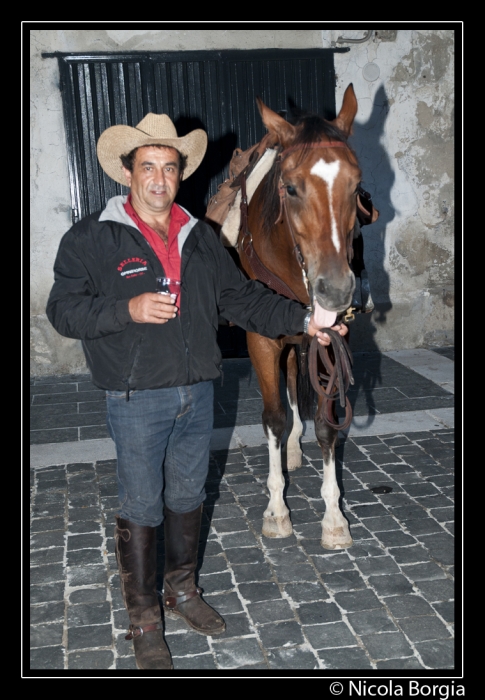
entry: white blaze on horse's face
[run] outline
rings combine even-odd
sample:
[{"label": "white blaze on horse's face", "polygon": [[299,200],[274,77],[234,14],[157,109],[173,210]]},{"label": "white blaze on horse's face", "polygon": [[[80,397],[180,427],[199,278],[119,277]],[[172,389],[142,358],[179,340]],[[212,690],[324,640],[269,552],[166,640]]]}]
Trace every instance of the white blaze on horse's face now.
[{"label": "white blaze on horse's face", "polygon": [[333,161],[329,163],[321,158],[312,166],[310,173],[319,177],[327,184],[331,223],[332,241],[338,254],[340,251],[340,244],[333,205],[333,193],[332,193],[334,182],[338,174],[340,166],[340,161]]}]

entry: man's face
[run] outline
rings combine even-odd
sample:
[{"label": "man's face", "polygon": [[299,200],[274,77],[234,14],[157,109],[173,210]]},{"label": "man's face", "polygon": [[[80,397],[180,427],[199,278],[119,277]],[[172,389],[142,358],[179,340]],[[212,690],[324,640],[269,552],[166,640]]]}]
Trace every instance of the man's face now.
[{"label": "man's face", "polygon": [[168,147],[159,147],[146,146],[138,148],[136,153],[132,172],[122,167],[131,190],[133,208],[141,215],[155,216],[169,212],[177,194],[180,182],[179,154],[175,149]]}]

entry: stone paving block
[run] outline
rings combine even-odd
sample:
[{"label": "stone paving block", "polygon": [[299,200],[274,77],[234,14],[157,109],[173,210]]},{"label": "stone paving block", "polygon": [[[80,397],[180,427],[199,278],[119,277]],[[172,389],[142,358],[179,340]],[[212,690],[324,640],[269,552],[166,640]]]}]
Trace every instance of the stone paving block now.
[{"label": "stone paving block", "polygon": [[101,565],[90,565],[88,566],[79,566],[68,568],[67,575],[68,582],[71,587],[90,585],[107,582],[107,572],[105,566]]},{"label": "stone paving block", "polygon": [[91,651],[73,651],[68,656],[68,669],[91,670],[113,669],[115,661],[113,652],[109,650],[95,650]]},{"label": "stone paving block", "polygon": [[394,622],[388,614],[387,609],[381,608],[368,611],[364,611],[349,613],[347,617],[349,623],[357,635],[364,635],[386,632],[394,632],[398,631]]},{"label": "stone paving block", "polygon": [[242,532],[234,533],[222,534],[221,539],[222,545],[225,550],[235,547],[243,547],[254,546],[257,542],[255,537],[252,532],[247,530]]},{"label": "stone paving block", "polygon": [[69,597],[69,601],[71,605],[86,603],[92,604],[93,603],[104,603],[107,599],[107,586],[102,586],[100,587],[96,587],[76,590],[71,592]]},{"label": "stone paving block", "polygon": [[253,603],[262,601],[277,600],[281,598],[281,593],[279,588],[276,583],[270,582],[260,582],[256,583],[241,583],[239,586],[240,595],[249,603]]},{"label": "stone paving block", "polygon": [[51,647],[31,649],[30,652],[30,670],[60,670],[64,669],[64,650],[62,646],[51,646]]},{"label": "stone paving block", "polygon": [[447,578],[442,579],[428,580],[420,580],[416,582],[416,586],[426,599],[431,603],[453,600],[455,595],[455,582]]},{"label": "stone paving block", "polygon": [[381,596],[390,596],[407,594],[413,592],[413,587],[406,577],[401,574],[388,574],[390,575],[378,576],[371,576],[368,580],[369,585]]},{"label": "stone paving block", "polygon": [[402,567],[402,570],[408,578],[414,582],[444,578],[446,577],[445,573],[438,565],[433,562],[429,562],[425,563],[407,565]]},{"label": "stone paving block", "polygon": [[47,549],[31,550],[30,561],[31,566],[47,564],[62,563],[64,556],[64,547],[54,547]]},{"label": "stone paving block", "polygon": [[354,562],[359,563],[356,560],[368,558],[384,556],[386,553],[382,545],[380,545],[377,541],[368,539],[360,541],[356,544],[355,540],[351,548],[347,549],[349,560],[354,566]]},{"label": "stone paving block", "polygon": [[220,555],[214,556],[205,556],[200,564],[199,573],[208,574],[223,572],[228,570],[228,566],[227,561],[224,556]]},{"label": "stone paving block", "polygon": [[380,518],[384,517],[389,516],[389,512],[380,502],[375,504],[365,505],[352,506],[352,512],[360,519],[375,518],[379,517]]},{"label": "stone paving block", "polygon": [[385,556],[363,558],[358,560],[356,563],[359,569],[365,577],[393,574],[397,574],[400,570],[398,566],[391,556]]},{"label": "stone paving block", "polygon": [[234,586],[230,572],[224,572],[222,573],[217,573],[204,575],[199,578],[198,585],[205,591],[212,593],[234,590]]},{"label": "stone paving block", "polygon": [[64,580],[53,583],[49,583],[38,585],[30,585],[29,589],[30,593],[30,602],[31,604],[63,601],[65,585]]},{"label": "stone paving block", "polygon": [[273,622],[296,619],[288,601],[280,598],[280,599],[271,600],[257,603],[249,603],[247,607],[249,615],[253,623],[260,624],[264,624],[269,622]]},{"label": "stone paving block", "polygon": [[100,548],[103,542],[103,538],[101,533],[91,533],[87,534],[74,534],[67,537],[67,550],[70,551],[92,548]]},{"label": "stone paving block", "polygon": [[340,591],[348,591],[362,589],[366,588],[366,584],[360,573],[356,569],[351,571],[338,572],[330,574],[325,574],[321,577],[326,588],[333,592]]},{"label": "stone paving block", "polygon": [[86,565],[95,565],[103,561],[103,554],[100,549],[84,549],[67,553],[67,565],[70,567],[78,567]]},{"label": "stone paving block", "polygon": [[[77,536],[83,534],[93,534],[102,535],[101,512],[97,520],[89,520],[85,521],[77,520],[70,525],[67,533],[68,539],[72,536]],[[108,522],[106,525],[108,532],[105,534],[110,535],[109,531],[111,523]],[[114,521],[113,523],[113,531],[114,529]]]},{"label": "stone paving block", "polygon": [[79,649],[88,649],[96,647],[111,647],[113,640],[113,632],[111,624],[91,625],[77,627],[73,627],[68,630],[68,652]]},{"label": "stone paving block", "polygon": [[206,635],[199,634],[186,626],[186,632],[180,632],[172,634],[166,633],[166,641],[172,657],[209,653],[210,649],[208,638]]},{"label": "stone paving block", "polygon": [[238,584],[243,583],[261,581],[271,581],[273,578],[273,572],[266,562],[261,564],[247,564],[233,565],[232,567],[236,580]]},{"label": "stone paving block", "polygon": [[285,592],[291,599],[295,603],[311,602],[327,600],[329,598],[329,594],[319,582],[305,582],[301,583],[297,582],[298,583],[288,583],[284,585]]},{"label": "stone paving block", "polygon": [[313,653],[306,648],[298,647],[284,647],[286,648],[272,649],[267,653],[267,657],[270,668],[274,669],[289,670],[300,670],[319,669],[318,661]]},{"label": "stone paving block", "polygon": [[64,602],[52,602],[35,605],[30,605],[30,624],[33,625],[44,623],[57,622],[62,622],[63,624],[64,618],[65,606]]},{"label": "stone paving block", "polygon": [[320,551],[322,555],[312,555],[312,561],[319,572],[326,574],[342,571],[351,570],[355,570],[355,567],[347,552],[348,551],[336,554],[323,554],[325,550],[320,546]]},{"label": "stone paving block", "polygon": [[339,621],[342,621],[342,615],[337,605],[329,600],[321,602],[322,601],[300,604],[296,612],[300,620],[303,625],[314,625]]},{"label": "stone paving block", "polygon": [[385,632],[385,633],[362,635],[361,639],[367,651],[372,659],[376,661],[404,657],[412,656],[413,652],[412,648],[401,632]]},{"label": "stone paving block", "polygon": [[212,647],[215,654],[218,666],[223,669],[240,668],[257,664],[264,663],[264,658],[256,638],[243,638],[235,640],[225,640],[221,642],[214,641]]},{"label": "stone paving block", "polygon": [[65,525],[65,521],[63,517],[54,517],[50,518],[33,518],[31,525],[31,533],[44,533],[47,531],[53,530],[57,531],[63,529]]},{"label": "stone paving block", "polygon": [[[76,521],[82,521],[101,520],[101,511],[99,506],[91,506],[89,507],[70,507],[68,511],[69,530],[73,532],[77,531]],[[113,529],[114,527],[114,519],[113,521]]]},{"label": "stone paving block", "polygon": [[392,508],[392,515],[401,523],[406,520],[423,519],[429,517],[425,509],[418,505],[410,505],[408,506]]},{"label": "stone paving block", "polygon": [[253,564],[262,563],[265,561],[264,556],[260,549],[255,547],[242,547],[240,548],[232,548],[227,550],[226,554],[231,564]]},{"label": "stone paving block", "polygon": [[368,589],[352,592],[344,592],[336,593],[334,597],[338,605],[346,612],[351,612],[365,610],[377,609],[382,607],[382,605],[374,592]]},{"label": "stone paving block", "polygon": [[441,639],[437,640],[427,641],[416,644],[416,648],[423,662],[427,668],[436,669],[451,669],[455,668],[454,648],[454,640]]},{"label": "stone paving block", "polygon": [[455,619],[455,603],[448,601],[441,603],[434,603],[433,607],[442,617],[447,623],[454,623]]},{"label": "stone paving block", "polygon": [[223,593],[212,594],[208,593],[204,595],[204,598],[209,605],[219,612],[219,614],[223,616],[230,613],[235,613],[243,611],[243,607],[237,593],[233,592]]},{"label": "stone paving block", "polygon": [[39,532],[31,534],[30,545],[31,550],[42,549],[52,547],[64,547],[64,529],[61,530],[52,530],[45,532]]},{"label": "stone paving block", "polygon": [[428,552],[424,547],[417,545],[418,546],[393,547],[389,549],[389,553],[398,564],[425,563],[431,560]]},{"label": "stone paving block", "polygon": [[91,602],[90,603],[82,604],[70,605],[68,609],[68,628],[87,625],[106,624],[110,622],[111,614],[110,606],[108,602],[97,603]]},{"label": "stone paving block", "polygon": [[400,525],[398,521],[389,514],[385,516],[379,517],[372,517],[366,518],[362,520],[363,525],[373,534],[400,529]]},{"label": "stone paving block", "polygon": [[348,669],[352,670],[371,669],[372,665],[369,659],[362,649],[354,647],[345,647],[333,649],[323,649],[318,651],[318,655],[325,669]]},{"label": "stone paving block", "polygon": [[417,537],[423,534],[429,534],[443,532],[443,526],[435,520],[429,517],[424,519],[404,520],[402,521],[402,525],[408,533]]},{"label": "stone paving block", "polygon": [[442,533],[436,533],[432,535],[423,535],[418,538],[430,553],[433,558],[440,563],[446,565],[452,565],[454,562],[455,541],[453,537],[444,532]]},{"label": "stone paving block", "polygon": [[64,580],[64,566],[60,563],[55,563],[53,564],[49,564],[30,567],[30,584],[37,584],[50,583]]},{"label": "stone paving block", "polygon": [[415,545],[417,541],[414,537],[405,533],[400,530],[392,530],[394,531],[380,532],[375,534],[385,547],[402,547],[411,545]]},{"label": "stone paving block", "polygon": [[407,617],[399,620],[399,624],[402,630],[412,642],[421,642],[438,639],[447,638],[451,636],[449,631],[443,623],[435,616]]},{"label": "stone paving block", "polygon": [[266,624],[258,627],[258,634],[265,649],[281,647],[296,646],[305,643],[300,625],[297,621],[292,620],[282,622]]},{"label": "stone paving block", "polygon": [[338,621],[333,623],[322,624],[307,626],[303,627],[304,633],[312,647],[316,649],[343,647],[357,645],[357,640],[344,622]]},{"label": "stone paving block", "polygon": [[48,647],[61,645],[63,640],[63,624],[55,622],[48,624],[35,625],[30,627],[30,648],[43,647]]}]

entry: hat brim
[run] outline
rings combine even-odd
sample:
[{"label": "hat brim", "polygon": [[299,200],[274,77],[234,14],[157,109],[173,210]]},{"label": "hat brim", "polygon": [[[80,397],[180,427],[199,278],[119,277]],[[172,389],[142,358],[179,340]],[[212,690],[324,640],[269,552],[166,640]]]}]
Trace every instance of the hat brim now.
[{"label": "hat brim", "polygon": [[151,137],[136,128],[124,125],[116,125],[105,130],[101,135],[97,144],[97,154],[100,165],[108,176],[117,182],[127,187],[129,186],[124,174],[120,156],[129,153],[135,148],[157,144],[174,148],[187,157],[187,163],[182,176],[182,180],[187,179],[200,165],[207,149],[207,133],[201,129],[196,129],[183,137],[171,138]]}]

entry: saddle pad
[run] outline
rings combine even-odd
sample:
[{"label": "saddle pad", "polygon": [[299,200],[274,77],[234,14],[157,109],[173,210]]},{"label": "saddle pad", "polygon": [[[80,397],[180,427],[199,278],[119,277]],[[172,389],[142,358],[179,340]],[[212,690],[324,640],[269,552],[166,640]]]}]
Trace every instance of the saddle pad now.
[{"label": "saddle pad", "polygon": [[[236,247],[240,226],[240,214],[241,192],[239,189],[235,200],[222,226],[221,233],[221,240],[226,247]],[[268,173],[272,166],[277,153],[277,149],[267,149],[256,165],[247,180],[246,186],[248,202],[249,203],[254,193],[264,177]]]}]

